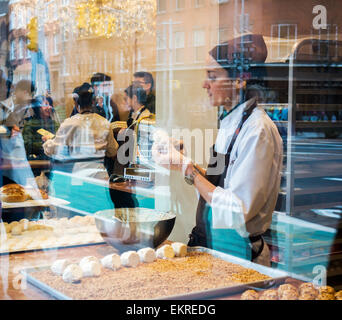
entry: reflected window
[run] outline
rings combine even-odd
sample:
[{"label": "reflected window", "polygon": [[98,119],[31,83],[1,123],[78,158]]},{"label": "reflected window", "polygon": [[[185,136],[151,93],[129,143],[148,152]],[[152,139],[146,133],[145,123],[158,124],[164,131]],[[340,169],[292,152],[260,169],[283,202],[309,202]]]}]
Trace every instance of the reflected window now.
[{"label": "reflected window", "polygon": [[179,11],[184,10],[185,8],[185,0],[176,0],[176,10]]},{"label": "reflected window", "polygon": [[166,62],[166,40],[163,32],[157,32],[157,64],[162,64]]},{"label": "reflected window", "polygon": [[271,26],[271,32],[272,44],[271,57],[277,59],[287,58],[289,54],[289,49],[296,43],[297,37],[297,24],[277,24]]},{"label": "reflected window", "polygon": [[54,55],[60,54],[59,53],[59,33],[58,35],[57,33],[53,35],[53,51]]},{"label": "reflected window", "polygon": [[194,61],[197,62],[203,62],[205,59],[205,31],[201,29],[199,30],[195,30],[193,31],[193,35],[194,55]]},{"label": "reflected window", "polygon": [[16,58],[16,54],[15,50],[16,50],[15,44],[15,40],[12,40],[10,44],[10,58],[11,60],[15,60]]},{"label": "reflected window", "polygon": [[184,63],[184,54],[185,40],[185,36],[184,32],[176,32],[175,35],[175,62],[178,63]]},{"label": "reflected window", "polygon": [[28,48],[27,50],[27,45],[28,45],[30,41],[27,39],[26,42],[26,58],[29,59],[31,58],[31,52]]},{"label": "reflected window", "polygon": [[196,8],[203,7],[205,3],[205,0],[194,0],[194,7]]},{"label": "reflected window", "polygon": [[167,1],[165,0],[157,0],[157,12],[158,14],[163,13],[167,12],[166,11]]},{"label": "reflected window", "polygon": [[18,59],[23,59],[24,57],[24,42],[23,38],[21,38],[19,39],[18,54]]}]

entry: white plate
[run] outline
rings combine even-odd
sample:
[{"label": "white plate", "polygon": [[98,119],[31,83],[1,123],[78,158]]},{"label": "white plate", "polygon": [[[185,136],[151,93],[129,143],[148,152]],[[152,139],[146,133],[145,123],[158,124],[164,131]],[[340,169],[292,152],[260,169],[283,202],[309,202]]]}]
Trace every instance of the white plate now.
[{"label": "white plate", "polygon": [[12,203],[2,202],[2,208],[5,209],[15,208],[32,207],[42,206],[59,205],[66,205],[70,204],[70,202],[62,199],[51,197],[48,198],[50,199],[42,200],[29,200],[22,202],[16,202]]}]

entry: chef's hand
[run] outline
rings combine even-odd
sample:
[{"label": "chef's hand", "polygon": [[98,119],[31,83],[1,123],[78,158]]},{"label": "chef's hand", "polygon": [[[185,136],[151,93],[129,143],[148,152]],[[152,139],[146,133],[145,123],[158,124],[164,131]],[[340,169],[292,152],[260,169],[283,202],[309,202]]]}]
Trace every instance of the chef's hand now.
[{"label": "chef's hand", "polygon": [[167,133],[161,130],[157,130],[154,135],[154,142],[152,146],[152,156],[154,160],[157,164],[162,166],[171,170],[181,171],[183,175],[188,165],[192,160],[184,155],[185,151],[182,141],[178,141],[169,137]]},{"label": "chef's hand", "polygon": [[20,130],[18,126],[14,125],[13,126],[11,132],[11,137],[13,137],[17,136],[20,132]]},{"label": "chef's hand", "polygon": [[125,128],[121,128],[118,133],[118,135],[123,135],[126,131],[126,129]]},{"label": "chef's hand", "polygon": [[49,136],[42,136],[42,140],[45,142],[48,140],[53,139]]}]

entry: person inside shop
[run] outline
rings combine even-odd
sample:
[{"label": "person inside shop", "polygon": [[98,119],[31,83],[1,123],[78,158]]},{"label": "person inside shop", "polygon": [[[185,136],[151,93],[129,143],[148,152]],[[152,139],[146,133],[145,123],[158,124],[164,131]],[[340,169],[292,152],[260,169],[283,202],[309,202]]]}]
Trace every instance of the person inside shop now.
[{"label": "person inside shop", "polygon": [[79,98],[78,93],[79,87],[75,87],[72,93],[73,104],[73,108],[71,113],[70,116],[71,117],[77,114],[78,112],[79,114],[79,110],[78,99]]},{"label": "person inside shop", "polygon": [[134,76],[133,84],[138,85],[143,87],[146,93],[146,100],[145,105],[150,112],[154,114],[155,114],[155,101],[154,84],[154,80],[152,74],[148,72],[145,71],[142,71],[134,73],[133,78]]},{"label": "person inside shop", "polygon": [[[14,87],[12,95],[4,101],[0,102],[0,123],[8,128],[8,135],[2,136],[0,138],[0,162],[6,164],[7,168],[2,170],[2,184],[5,185],[10,184],[29,185],[35,189],[37,189],[37,185],[34,181],[34,175],[26,155],[25,146],[22,131],[29,118],[31,118],[33,113],[32,108],[32,101],[35,90],[34,84],[29,80],[20,80]],[[20,166],[20,170],[16,169]]]},{"label": "person inside shop", "polygon": [[[258,103],[262,98],[263,84],[258,67],[253,68],[249,65],[253,63],[263,64],[267,56],[266,46],[262,35],[248,34],[221,44],[210,51],[206,63],[206,71],[207,77],[202,86],[206,90],[212,106],[216,107],[223,106],[225,111],[220,120],[220,126],[215,144],[212,148],[208,168],[204,170],[185,155],[185,150],[177,150],[164,133],[155,134],[155,142],[152,148],[152,154],[155,161],[165,167],[183,172],[186,182],[194,186],[200,195],[196,215],[196,225],[189,236],[189,246],[203,246],[225,252],[270,267],[270,254],[269,249],[262,236],[270,226],[280,187],[283,149],[282,140],[275,125]],[[247,58],[250,64],[246,66]]]},{"label": "person inside shop", "polygon": [[147,95],[145,90],[141,85],[133,84],[126,88],[124,92],[125,92],[125,98],[127,105],[130,110],[130,115],[127,121],[127,128],[133,129],[138,121],[144,118],[149,118],[152,114],[147,106]]},{"label": "person inside shop", "polygon": [[[112,127],[115,140],[117,140],[117,136],[121,128],[127,126],[127,122],[130,112],[130,107],[127,105],[125,97],[127,95],[121,92],[116,92],[118,93],[113,94],[110,100],[110,103],[113,114],[112,123],[113,123]],[[104,163],[108,173],[110,177],[114,172],[115,159],[111,158],[105,157]],[[115,175],[111,177],[113,179],[117,178]]]},{"label": "person inside shop", "polygon": [[[127,121],[127,127],[120,130],[118,134],[119,151],[114,163],[113,172],[110,179],[114,182],[123,182],[124,169],[130,165],[134,159],[133,150],[136,148],[132,145],[135,140],[133,137],[136,124],[142,119],[150,117],[151,113],[145,106],[146,100],[146,93],[143,87],[136,85],[131,85],[124,90],[126,105],[131,111],[131,116]],[[112,200],[116,208],[133,208],[138,206],[138,203],[134,195],[112,189],[110,191]]]},{"label": "person inside shop", "polygon": [[112,92],[112,89],[113,85],[111,81],[111,77],[109,75],[102,73],[98,72],[93,74],[90,80],[90,82],[94,90],[95,96],[101,96],[102,98],[102,107],[105,113],[105,117],[109,122],[113,122],[114,115],[114,111],[112,109],[110,102],[110,92]]},{"label": "person inside shop", "polygon": [[36,96],[32,102],[33,117],[30,118],[25,124],[23,130],[23,135],[25,146],[26,153],[29,160],[38,160],[47,159],[42,146],[43,145],[42,136],[38,131],[41,129],[43,129],[49,132],[54,135],[59,127],[59,123],[55,114],[55,111],[53,107],[49,102],[47,97],[43,96]]},{"label": "person inside shop", "polygon": [[104,108],[104,100],[102,96],[97,96],[96,99],[95,112],[99,115],[105,118],[107,118],[106,111]]},{"label": "person inside shop", "polygon": [[0,102],[0,124],[5,126],[9,128],[13,131],[20,131],[23,129],[25,121],[33,115],[31,107],[31,102],[35,92],[35,88],[33,83],[29,80],[20,80],[15,86],[13,94],[5,100]]},{"label": "person inside shop", "polygon": [[[43,148],[46,155],[53,158],[60,163],[61,170],[66,171],[70,171],[78,175],[84,175],[88,177],[98,178],[107,180],[108,176],[103,163],[105,156],[113,158],[117,155],[118,144],[114,138],[109,121],[94,112],[94,90],[89,83],[83,83],[78,90],[78,97],[77,101],[80,112],[70,118],[65,119],[57,131],[55,137],[43,136]],[[67,163],[72,164],[67,167]]]}]

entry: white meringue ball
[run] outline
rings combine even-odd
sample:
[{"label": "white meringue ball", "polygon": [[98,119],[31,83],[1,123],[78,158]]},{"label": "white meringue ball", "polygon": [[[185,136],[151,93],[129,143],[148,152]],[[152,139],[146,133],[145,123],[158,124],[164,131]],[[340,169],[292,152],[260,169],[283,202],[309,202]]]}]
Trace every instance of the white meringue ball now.
[{"label": "white meringue ball", "polygon": [[83,263],[81,268],[83,273],[83,277],[96,277],[100,276],[101,272],[101,264],[95,261],[89,261],[91,262],[87,262]]},{"label": "white meringue ball", "polygon": [[163,259],[172,258],[175,256],[175,253],[171,245],[163,245],[163,246],[158,249],[157,248],[156,255],[157,253],[157,258]]},{"label": "white meringue ball", "polygon": [[140,258],[140,260],[141,262],[150,263],[156,260],[156,251],[151,248],[143,248],[139,250],[137,252]]},{"label": "white meringue ball", "polygon": [[63,275],[62,277],[65,282],[74,283],[72,282],[77,282],[81,280],[83,276],[83,274],[82,270],[80,266],[76,264],[69,264],[71,265],[67,266],[63,273]]},{"label": "white meringue ball", "polygon": [[171,244],[171,245],[174,251],[176,257],[185,257],[187,254],[187,245],[183,243],[179,242],[175,242]]},{"label": "white meringue ball", "polygon": [[130,267],[135,267],[139,264],[140,260],[140,258],[137,252],[133,251],[127,251],[122,254],[120,258],[121,259],[121,263],[123,266]]},{"label": "white meringue ball", "polygon": [[120,268],[121,266],[121,259],[119,255],[114,253],[115,254],[112,254],[108,255],[101,259],[101,262],[104,267],[107,268],[114,270],[116,270]]},{"label": "white meringue ball", "polygon": [[53,273],[57,275],[63,275],[63,273],[67,266],[70,264],[68,260],[66,259],[58,259],[60,260],[56,260],[51,266],[51,268],[50,268]]},{"label": "white meringue ball", "polygon": [[80,262],[79,261],[79,265],[82,269],[82,265],[85,263],[88,263],[93,261],[94,262],[100,263],[99,259],[94,256],[87,256],[83,258],[82,258]]}]

